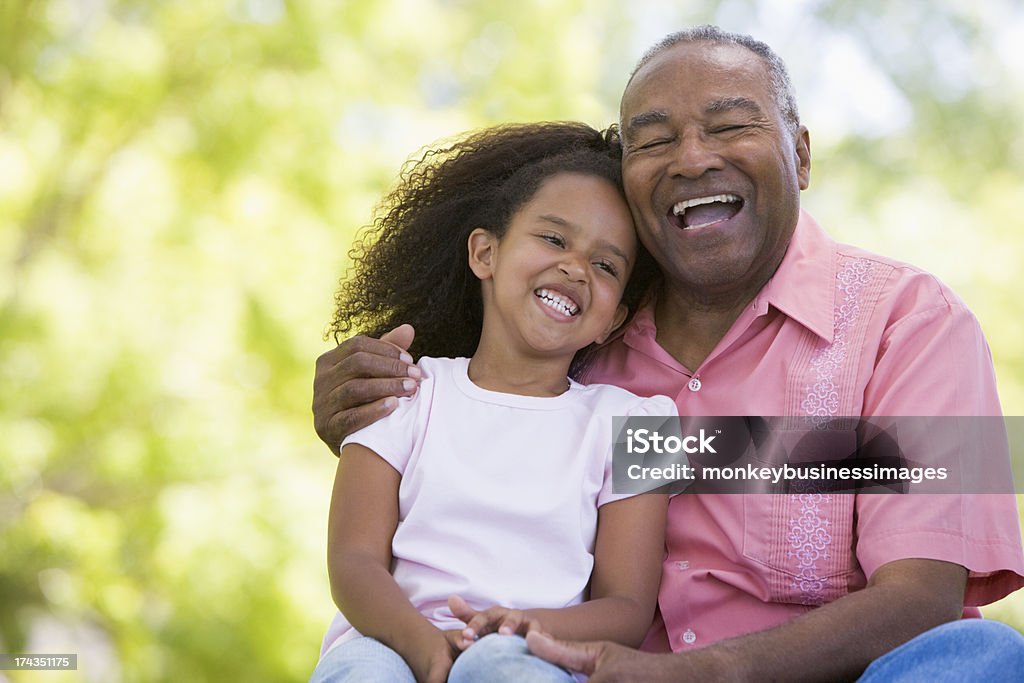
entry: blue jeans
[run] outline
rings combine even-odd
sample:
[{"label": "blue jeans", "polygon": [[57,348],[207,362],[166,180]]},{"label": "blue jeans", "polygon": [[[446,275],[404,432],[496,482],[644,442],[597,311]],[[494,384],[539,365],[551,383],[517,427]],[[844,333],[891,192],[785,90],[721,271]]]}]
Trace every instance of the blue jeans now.
[{"label": "blue jeans", "polygon": [[[481,639],[459,655],[449,674],[448,683],[575,683],[576,679],[568,672],[529,653],[523,637],[492,634]],[[360,636],[334,648],[317,664],[309,683],[415,683],[414,674],[400,655],[375,639]]]},{"label": "blue jeans", "polygon": [[575,683],[576,678],[566,670],[532,655],[528,650],[525,638],[517,635],[503,635],[495,633],[485,636],[471,646],[458,657],[449,675],[447,683]]},{"label": "blue jeans", "polygon": [[999,622],[976,619],[964,619],[939,626],[922,634],[874,661],[859,679],[858,683],[1018,683],[1024,679],[1024,636],[1012,628]]},{"label": "blue jeans", "polygon": [[367,637],[357,637],[333,648],[318,663],[310,679],[310,683],[416,683],[413,673],[402,657],[393,650],[375,639]]}]

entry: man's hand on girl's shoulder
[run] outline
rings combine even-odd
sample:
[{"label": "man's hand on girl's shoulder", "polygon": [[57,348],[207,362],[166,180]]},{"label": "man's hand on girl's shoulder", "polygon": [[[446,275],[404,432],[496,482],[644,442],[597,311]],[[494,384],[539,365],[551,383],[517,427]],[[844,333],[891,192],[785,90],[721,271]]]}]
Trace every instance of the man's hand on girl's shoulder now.
[{"label": "man's hand on girl's shoulder", "polygon": [[317,358],[313,389],[312,409],[315,429],[318,435],[337,456],[340,451],[340,444],[345,437],[391,413],[397,405],[397,397],[414,395],[422,374],[407,351],[413,340],[415,332],[411,325],[401,325],[378,339],[365,336],[353,336]]}]

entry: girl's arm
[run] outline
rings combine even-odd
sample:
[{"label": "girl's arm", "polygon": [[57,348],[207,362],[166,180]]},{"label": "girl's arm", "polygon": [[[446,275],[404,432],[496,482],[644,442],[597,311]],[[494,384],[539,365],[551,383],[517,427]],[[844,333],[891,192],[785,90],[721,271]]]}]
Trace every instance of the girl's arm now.
[{"label": "girl's arm", "polygon": [[391,544],[399,520],[398,493],[401,475],[373,451],[359,444],[348,444],[341,450],[331,502],[328,529],[328,566],[332,595],[336,604],[351,624],[362,634],[376,639],[400,654],[410,666],[419,681],[445,681],[453,660],[451,648],[443,632],[436,628],[413,607],[390,573],[392,559]]},{"label": "girl's arm", "polygon": [[558,638],[569,640],[609,640],[633,647],[640,646],[653,620],[664,555],[664,535],[668,496],[659,494],[644,494],[603,505],[599,510],[594,567],[591,579],[589,600],[579,605],[560,609],[510,610],[499,606],[476,613],[458,597],[450,602],[457,617],[467,622],[462,647],[468,647],[474,638],[492,632],[519,633],[538,628]]}]

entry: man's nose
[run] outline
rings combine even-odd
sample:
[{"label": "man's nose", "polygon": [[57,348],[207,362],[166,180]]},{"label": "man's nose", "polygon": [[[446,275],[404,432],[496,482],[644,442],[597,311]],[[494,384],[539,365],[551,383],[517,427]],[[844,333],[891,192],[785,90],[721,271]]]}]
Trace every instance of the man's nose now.
[{"label": "man's nose", "polygon": [[721,170],[723,166],[723,161],[716,148],[713,141],[698,133],[688,133],[683,136],[674,152],[670,168],[671,174],[694,179],[699,177],[709,170]]}]

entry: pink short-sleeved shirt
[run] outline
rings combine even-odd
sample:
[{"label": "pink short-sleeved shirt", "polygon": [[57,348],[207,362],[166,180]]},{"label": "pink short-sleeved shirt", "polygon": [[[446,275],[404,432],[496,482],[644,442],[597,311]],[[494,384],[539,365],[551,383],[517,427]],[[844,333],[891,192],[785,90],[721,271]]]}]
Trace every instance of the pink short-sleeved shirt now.
[{"label": "pink short-sleeved shirt", "polygon": [[[780,267],[699,368],[686,369],[658,344],[651,307],[641,311],[594,363],[584,381],[612,383],[641,395],[674,396],[680,415],[939,416],[1001,416],[990,351],[975,318],[956,295],[934,277],[915,268],[831,240],[807,213],[802,213],[796,231]],[[1015,498],[1011,495],[923,496],[824,494],[788,495],[683,495],[675,496],[670,504],[658,619],[643,647],[652,651],[685,650],[777,625],[866,585],[867,578],[883,564],[897,559],[924,558],[954,562],[971,570],[964,603],[971,607],[992,602],[1024,585],[1024,559]]]}]

